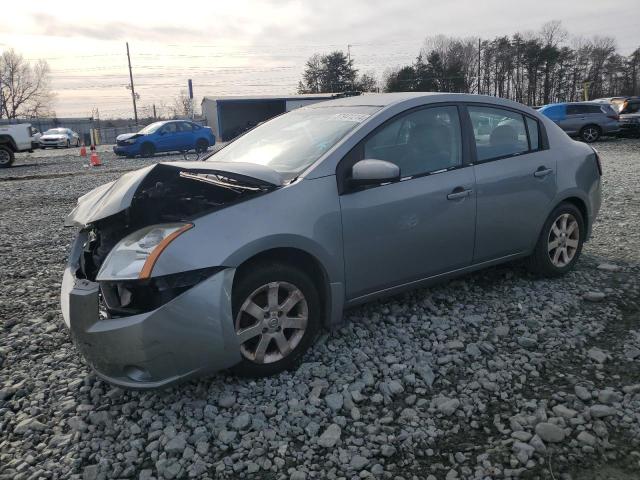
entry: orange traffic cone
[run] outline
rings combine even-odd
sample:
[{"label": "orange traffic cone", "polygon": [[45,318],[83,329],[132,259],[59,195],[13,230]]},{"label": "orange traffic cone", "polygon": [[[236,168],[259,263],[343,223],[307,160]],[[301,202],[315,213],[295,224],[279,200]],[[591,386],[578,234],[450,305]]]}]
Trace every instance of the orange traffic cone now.
[{"label": "orange traffic cone", "polygon": [[84,143],[83,141],[80,150],[80,155],[81,157],[85,157],[87,156],[87,152],[86,147]]},{"label": "orange traffic cone", "polygon": [[93,150],[90,157],[90,162],[91,166],[95,167],[100,166],[102,165],[99,157],[97,153],[97,151]]}]

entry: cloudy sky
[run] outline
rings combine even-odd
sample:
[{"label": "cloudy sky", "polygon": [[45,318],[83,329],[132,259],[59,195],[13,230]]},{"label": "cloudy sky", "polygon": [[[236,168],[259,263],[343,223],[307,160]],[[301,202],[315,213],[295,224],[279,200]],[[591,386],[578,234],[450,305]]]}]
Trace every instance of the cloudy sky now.
[{"label": "cloudy sky", "polygon": [[139,2],[114,0],[98,3],[65,0],[56,2],[13,2],[10,15],[0,18],[0,50],[13,48],[29,59],[46,58],[51,66],[53,88],[56,94],[55,111],[60,116],[88,116],[95,107],[99,108],[101,117],[132,116],[125,43],[129,41],[140,109],[172,103],[189,78],[193,78],[196,97],[211,95],[294,93],[306,60],[312,53],[351,48],[352,57],[360,71],[372,71],[380,78],[385,69],[408,63],[414,59],[426,37],[438,34],[485,37],[537,30],[548,20],[561,20],[564,27],[574,36],[609,35],[615,37],[620,53],[628,54],[640,45],[640,2],[636,0],[503,0],[405,0],[297,1],[291,0],[171,1]]}]

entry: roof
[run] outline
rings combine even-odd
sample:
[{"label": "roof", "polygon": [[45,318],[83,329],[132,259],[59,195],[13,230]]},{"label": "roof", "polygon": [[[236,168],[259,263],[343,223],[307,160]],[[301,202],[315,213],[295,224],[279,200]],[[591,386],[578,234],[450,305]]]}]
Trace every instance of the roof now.
[{"label": "roof", "polygon": [[248,101],[271,100],[302,100],[325,99],[331,99],[340,94],[334,93],[322,93],[320,94],[307,94],[285,95],[254,95],[220,96],[216,97],[208,96],[203,97],[202,104],[206,101]]}]

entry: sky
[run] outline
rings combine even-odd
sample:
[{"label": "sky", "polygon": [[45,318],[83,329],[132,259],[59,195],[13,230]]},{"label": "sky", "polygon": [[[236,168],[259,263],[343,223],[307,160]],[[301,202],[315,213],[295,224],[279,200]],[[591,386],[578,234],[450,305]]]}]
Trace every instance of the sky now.
[{"label": "sky", "polygon": [[172,103],[192,78],[197,106],[203,96],[270,94],[294,94],[306,61],[312,54],[349,49],[359,72],[372,72],[380,79],[386,69],[412,63],[427,37],[440,34],[453,36],[490,38],[499,35],[538,30],[546,22],[557,19],[574,36],[608,35],[614,37],[621,54],[629,54],[640,45],[640,0],[541,0],[532,1],[466,0],[441,1],[421,0],[333,0],[311,1],[277,0],[190,1],[172,2],[167,0],[90,2],[60,0],[56,2],[12,2],[10,12],[0,17],[0,50],[12,48],[31,60],[46,59],[50,64],[55,113],[59,116],[89,116],[96,107],[102,118],[133,117],[125,42],[129,42],[136,91],[139,95],[139,111],[148,112],[154,103],[159,110]]}]

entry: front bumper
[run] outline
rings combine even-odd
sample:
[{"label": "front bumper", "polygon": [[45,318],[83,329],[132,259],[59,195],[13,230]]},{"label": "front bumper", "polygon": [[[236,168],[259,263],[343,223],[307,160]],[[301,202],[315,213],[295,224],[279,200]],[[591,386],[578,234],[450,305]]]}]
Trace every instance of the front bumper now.
[{"label": "front bumper", "polygon": [[139,154],[139,146],[136,144],[132,144],[130,145],[115,145],[113,148],[114,153],[117,155],[127,156],[128,155],[135,155]]},{"label": "front bumper", "polygon": [[39,143],[41,147],[59,147],[66,146],[68,140],[66,139],[63,139],[59,140],[40,140]]},{"label": "front bumper", "polygon": [[225,269],[211,276],[155,310],[141,314],[118,318],[99,318],[99,283],[75,278],[72,265],[65,269],[62,285],[61,305],[64,320],[79,351],[99,376],[111,383],[126,388],[146,389],[164,387],[196,376],[221,370],[233,366],[241,360],[240,349],[234,329],[231,310],[231,289],[235,269]]}]

